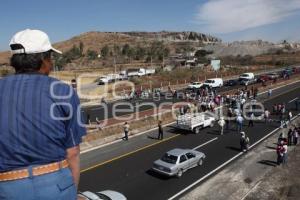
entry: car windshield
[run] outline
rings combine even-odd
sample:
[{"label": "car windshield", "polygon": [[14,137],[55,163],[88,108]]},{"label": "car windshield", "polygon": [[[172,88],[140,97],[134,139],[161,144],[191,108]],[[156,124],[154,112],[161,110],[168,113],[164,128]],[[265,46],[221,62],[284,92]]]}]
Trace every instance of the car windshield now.
[{"label": "car windshield", "polygon": [[214,83],[214,81],[212,80],[206,80],[205,83]]},{"label": "car windshield", "polygon": [[105,195],[101,193],[97,193],[97,194],[101,200],[112,200],[112,199]]},{"label": "car windshield", "polygon": [[175,164],[178,158],[177,156],[171,155],[167,153],[160,159],[163,161],[168,163]]},{"label": "car windshield", "polygon": [[239,77],[249,77],[249,75],[247,74],[243,74]]}]

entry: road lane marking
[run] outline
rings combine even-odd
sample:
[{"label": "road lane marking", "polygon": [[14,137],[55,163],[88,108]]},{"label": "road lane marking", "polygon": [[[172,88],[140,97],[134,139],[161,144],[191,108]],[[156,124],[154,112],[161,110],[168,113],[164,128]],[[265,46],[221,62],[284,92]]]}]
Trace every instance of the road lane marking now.
[{"label": "road lane marking", "polygon": [[[92,148],[90,148],[86,150],[81,151],[80,154],[84,154],[104,147],[107,146],[117,143],[122,142],[122,140],[114,140],[114,141],[107,143],[104,144],[99,146],[96,146]],[[134,138],[136,137],[144,134],[150,132],[157,130],[157,126],[156,128],[149,129],[145,131],[135,134],[131,136],[129,136],[129,139]],[[163,127],[166,127],[176,123],[177,122],[173,122],[163,125]]]},{"label": "road lane marking", "polygon": [[255,185],[255,186],[250,189],[244,196],[241,200],[244,200],[253,190],[254,192],[254,188],[255,190],[261,182],[262,184],[262,181],[258,181]]},{"label": "road lane marking", "polygon": [[298,97],[295,98],[288,102],[288,103],[292,103],[294,101],[298,99]]},{"label": "road lane marking", "polygon": [[[187,191],[207,178],[212,175],[220,169],[224,167],[231,162],[237,158],[244,154],[244,152],[241,152],[239,153],[233,157],[216,168],[201,178],[190,185],[179,192],[168,199],[168,200],[172,200],[178,197]],[[281,128],[279,127],[275,129],[258,141],[253,144],[248,148],[251,149],[257,145],[259,143],[264,140],[275,132]],[[292,120],[296,119],[298,116],[298,115],[294,117],[293,116]]]},{"label": "road lane marking", "polygon": [[175,135],[155,143],[148,145],[138,149],[127,153],[116,157],[111,159],[98,164],[88,168],[84,169],[80,171],[82,173],[98,167],[112,162],[119,159],[129,156],[133,154],[149,148],[162,143],[170,140],[179,136],[181,135],[179,134],[177,135]]},{"label": "road lane marking", "polygon": [[196,150],[214,141],[218,139],[218,137],[216,137],[212,139],[203,144],[200,145],[192,149],[195,150]]}]

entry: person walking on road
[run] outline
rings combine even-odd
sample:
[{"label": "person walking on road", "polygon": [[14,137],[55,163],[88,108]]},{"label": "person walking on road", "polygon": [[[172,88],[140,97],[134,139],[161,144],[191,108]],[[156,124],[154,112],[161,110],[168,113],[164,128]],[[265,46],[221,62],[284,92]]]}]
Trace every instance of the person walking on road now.
[{"label": "person walking on road", "polygon": [[265,123],[269,122],[270,120],[270,111],[267,109],[265,109],[264,113],[264,117]]},{"label": "person walking on road", "polygon": [[127,142],[128,140],[129,127],[130,127],[128,123],[126,122],[125,122],[123,127],[124,131],[124,137],[122,139],[126,140]]},{"label": "person walking on road", "polygon": [[220,127],[220,134],[223,135],[225,123],[226,123],[223,117],[221,117],[219,121],[218,122],[218,123]]},{"label": "person walking on road", "polygon": [[240,115],[242,114],[239,114],[236,119],[237,126],[237,130],[239,134],[242,130],[244,118]]},{"label": "person walking on road", "polygon": [[241,151],[244,152],[248,151],[249,147],[250,141],[249,137],[246,136],[245,132],[241,132],[241,136],[240,141]]},{"label": "person walking on road", "polygon": [[288,114],[288,121],[291,122],[293,116],[291,111],[289,111]]},{"label": "person walking on road", "polygon": [[71,86],[49,76],[53,66],[52,56],[56,53],[61,55],[61,52],[53,48],[47,34],[39,30],[26,29],[15,34],[10,42],[11,54],[10,64],[15,70],[15,75],[8,76],[0,80],[0,123],[1,129],[0,145],[1,149],[0,154],[0,199],[7,200],[55,200],[60,199],[73,200],[77,199],[77,191],[80,175],[80,144],[83,136],[87,133],[83,125],[83,119],[81,115],[79,98],[77,94]]},{"label": "person walking on road", "polygon": [[270,89],[272,88],[268,89],[268,98],[270,98],[272,94],[272,89]]},{"label": "person walking on road", "polygon": [[255,117],[253,112],[252,111],[249,117],[248,127],[253,127],[254,125],[254,119]]},{"label": "person walking on road", "polygon": [[158,140],[163,140],[163,132],[162,123],[161,119],[158,123]]}]

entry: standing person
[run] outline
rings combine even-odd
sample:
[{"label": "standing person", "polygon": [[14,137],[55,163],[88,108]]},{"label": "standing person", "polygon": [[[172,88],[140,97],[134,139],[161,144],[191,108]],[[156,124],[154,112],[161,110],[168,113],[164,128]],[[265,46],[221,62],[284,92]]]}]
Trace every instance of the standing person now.
[{"label": "standing person", "polygon": [[272,89],[270,89],[272,88],[268,89],[268,98],[270,98],[272,94]]},{"label": "standing person", "polygon": [[89,125],[91,125],[90,115],[88,113],[86,119],[86,124]]},{"label": "standing person", "polygon": [[289,129],[288,134],[288,146],[291,146],[293,141],[293,133],[292,129]]},{"label": "standing person", "polygon": [[279,142],[281,143],[278,143],[276,150],[277,156],[277,165],[280,165],[283,161],[283,151],[284,153],[283,145],[283,141]]},{"label": "standing person", "polygon": [[282,162],[283,164],[287,164],[288,156],[288,148],[287,143],[284,142],[282,147],[283,149],[282,148],[283,155]]},{"label": "standing person", "polygon": [[124,133],[124,137],[122,139],[126,140],[127,142],[128,140],[129,127],[130,127],[128,123],[126,122],[125,122],[123,127]]},{"label": "standing person", "polygon": [[270,111],[267,109],[265,109],[264,114],[265,123],[268,123],[266,122],[270,121]]},{"label": "standing person", "polygon": [[241,136],[240,141],[241,151],[245,152],[248,151],[249,147],[250,141],[249,137],[246,136],[245,132],[241,132]]},{"label": "standing person", "polygon": [[293,133],[293,138],[294,142],[293,140],[294,145],[297,145],[298,144],[298,140],[299,134],[298,130],[295,129]]},{"label": "standing person", "polygon": [[248,127],[253,127],[254,125],[254,119],[255,117],[253,112],[251,112],[249,120]]},{"label": "standing person", "polygon": [[237,125],[237,129],[238,133],[242,131],[243,124],[244,118],[239,114],[236,119]]},{"label": "standing person", "polygon": [[51,57],[54,53],[62,53],[52,47],[47,34],[39,30],[32,30],[28,29],[19,32],[12,37],[10,44],[12,56],[10,60],[11,67],[14,67],[16,73],[0,80],[0,123],[1,129],[0,145],[1,149],[0,154],[0,199],[19,200],[53,200],[60,199],[73,200],[77,199],[77,191],[80,175],[80,144],[86,131],[83,125],[81,116],[76,113],[81,114],[79,98],[72,87],[58,80],[48,76],[54,66]]},{"label": "standing person", "polygon": [[221,117],[219,121],[218,122],[218,123],[220,127],[220,134],[223,135],[224,127],[226,122],[225,121],[223,117]]},{"label": "standing person", "polygon": [[291,111],[289,111],[288,114],[288,121],[291,122],[293,116]]},{"label": "standing person", "polygon": [[98,119],[98,118],[97,116],[95,120],[97,125],[96,127],[98,130],[102,130],[102,121]]},{"label": "standing person", "polygon": [[163,133],[162,122],[161,119],[158,123],[158,138],[159,140],[163,140]]}]

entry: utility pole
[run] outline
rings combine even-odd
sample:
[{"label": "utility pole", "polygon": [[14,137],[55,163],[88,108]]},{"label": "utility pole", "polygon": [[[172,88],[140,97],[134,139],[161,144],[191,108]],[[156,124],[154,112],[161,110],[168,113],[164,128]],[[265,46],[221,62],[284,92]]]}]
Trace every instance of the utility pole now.
[{"label": "utility pole", "polygon": [[114,72],[116,75],[116,58],[114,56]]}]

